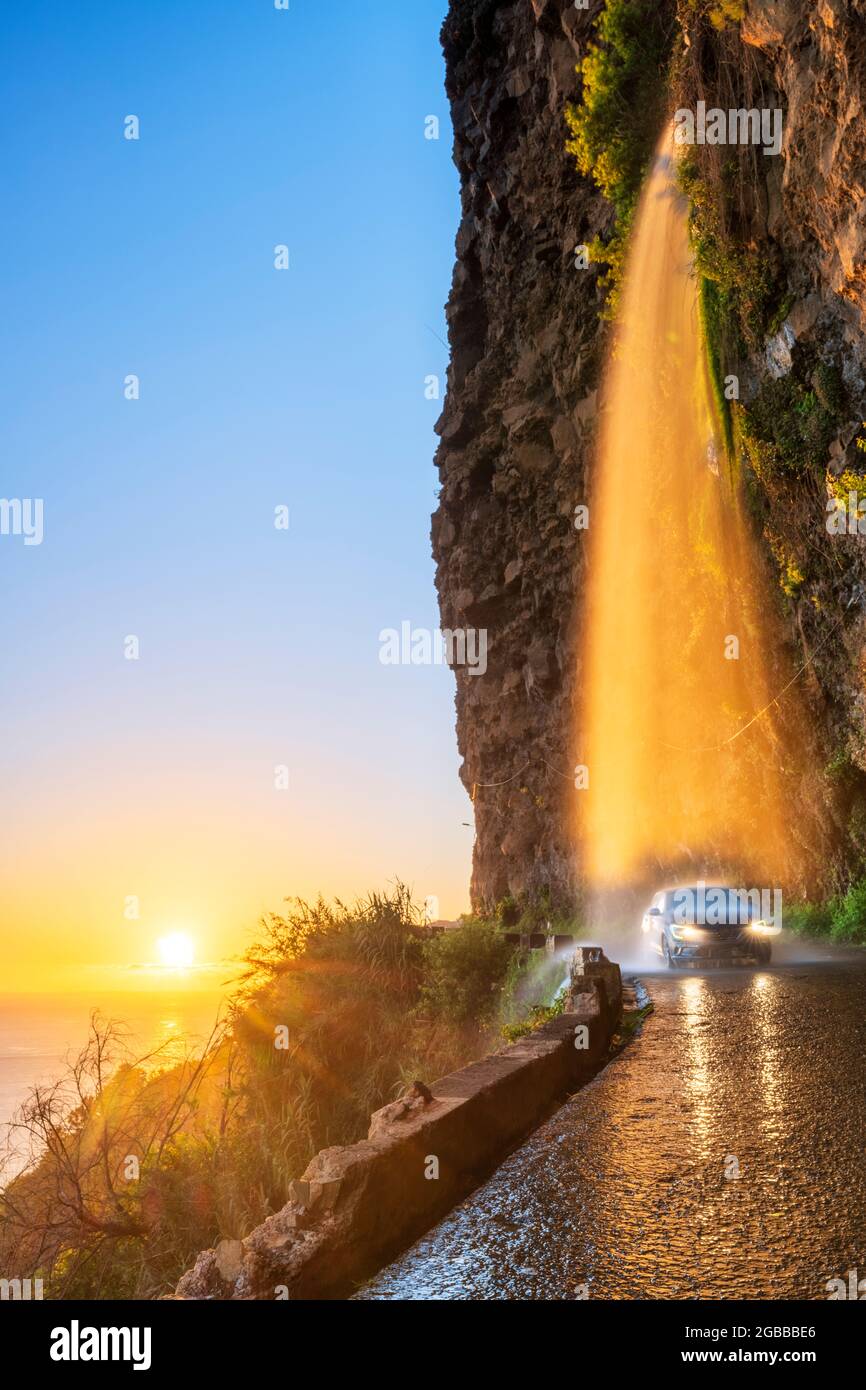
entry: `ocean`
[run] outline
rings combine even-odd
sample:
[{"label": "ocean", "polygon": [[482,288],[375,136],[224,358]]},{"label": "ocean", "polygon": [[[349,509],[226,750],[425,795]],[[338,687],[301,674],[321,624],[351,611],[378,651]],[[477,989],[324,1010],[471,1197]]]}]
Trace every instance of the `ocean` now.
[{"label": "ocean", "polygon": [[[9,1123],[35,1082],[49,1082],[63,1075],[65,1057],[76,1054],[86,1042],[94,1000],[88,995],[45,996],[0,996],[0,1157],[4,1152]],[[103,1018],[122,1022],[129,1031],[129,1046],[137,1056],[164,1042],[167,1046],[166,1060],[182,1055],[187,1043],[201,1043],[207,1039],[216,1018],[220,1002],[219,994],[163,991],[157,994],[122,994],[100,999],[98,1007]],[[12,1163],[2,1176],[7,1180],[19,1165]]]}]

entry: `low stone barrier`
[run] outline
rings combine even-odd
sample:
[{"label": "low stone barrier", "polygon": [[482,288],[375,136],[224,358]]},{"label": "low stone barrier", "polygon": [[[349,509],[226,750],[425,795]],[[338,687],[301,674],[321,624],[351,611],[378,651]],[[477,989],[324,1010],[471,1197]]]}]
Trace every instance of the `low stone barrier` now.
[{"label": "low stone barrier", "polygon": [[178,1285],[175,1297],[193,1299],[325,1299],[346,1297],[362,1281],[410,1245],[487,1176],[514,1146],[542,1121],[562,1098],[588,1080],[605,1060],[622,1011],[620,968],[607,961],[599,947],[578,947],[572,960],[567,1012],[509,1046],[375,1112],[366,1141],[323,1150],[314,1157],[300,1180],[292,1184],[292,1201],[243,1240],[222,1241],[216,1249],[203,1252]]}]

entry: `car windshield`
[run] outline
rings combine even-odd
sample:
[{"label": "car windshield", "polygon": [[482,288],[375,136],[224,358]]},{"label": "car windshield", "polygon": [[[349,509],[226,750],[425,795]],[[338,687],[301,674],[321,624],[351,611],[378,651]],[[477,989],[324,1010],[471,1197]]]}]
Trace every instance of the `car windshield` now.
[{"label": "car windshield", "polygon": [[665,896],[666,911],[671,912],[675,923],[696,923],[710,926],[721,925],[743,925],[760,916],[760,899],[756,894],[727,887],[698,885],[683,887],[668,891]]}]

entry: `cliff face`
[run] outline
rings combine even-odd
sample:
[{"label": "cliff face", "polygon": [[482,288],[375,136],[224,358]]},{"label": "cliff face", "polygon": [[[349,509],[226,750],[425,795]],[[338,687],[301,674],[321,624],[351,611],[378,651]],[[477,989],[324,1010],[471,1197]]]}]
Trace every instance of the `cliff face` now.
[{"label": "cliff face", "polygon": [[443,486],[432,532],[443,626],[488,629],[489,667],[483,678],[457,669],[457,725],[463,781],[475,801],[476,836],[472,899],[490,906],[509,892],[569,903],[578,882],[570,818],[574,799],[574,700],[577,660],[574,596],[580,584],[581,533],[575,529],[575,508],[584,503],[599,361],[599,302],[594,271],[575,268],[575,248],[610,220],[605,201],[580,178],[565,151],[564,109],[580,87],[576,71],[589,30],[589,15],[566,0],[536,0],[504,5],[490,0],[455,0],[442,32],[463,199],[456,268],[448,312],[452,358],[437,461]]},{"label": "cliff face", "polygon": [[[580,687],[579,623],[584,533],[575,528],[575,508],[588,500],[600,369],[606,334],[595,270],[576,268],[574,249],[611,225],[611,209],[565,153],[565,106],[580,97],[579,65],[601,5],[576,10],[571,0],[453,0],[442,33],[463,198],[456,267],[448,311],[452,358],[437,457],[442,490],[432,532],[443,626],[488,629],[488,671],[482,678],[457,668],[457,727],[464,785],[474,793],[476,832],[472,893],[475,904],[490,906],[509,893],[571,907],[581,888],[573,775],[580,758],[575,706]],[[802,478],[783,477],[756,489],[759,532],[775,579],[782,572],[778,615],[792,668],[811,660],[801,682],[812,728],[811,768],[798,793],[820,824],[824,887],[842,884],[866,857],[866,708],[864,700],[866,575],[863,536],[827,534],[825,501],[835,479],[866,472],[866,453],[857,450],[856,433],[866,414],[864,123],[862,78],[866,57],[865,0],[749,0],[743,20],[716,39],[705,21],[699,38],[692,5],[682,4],[678,44],[691,54],[696,93],[711,102],[720,68],[745,105],[782,106],[785,116],[782,156],[753,160],[741,235],[771,263],[785,288],[784,319],[763,344],[737,362],[746,400],[805,361],[831,364],[844,382],[835,438]]]},{"label": "cliff face", "polygon": [[766,263],[778,266],[781,321],[760,347],[733,368],[742,372],[746,404],[770,400],[778,418],[808,409],[807,387],[820,390],[821,373],[832,373],[840,385],[831,403],[832,429],[814,445],[805,468],[754,479],[760,532],[769,561],[789,597],[780,601],[781,631],[789,637],[791,666],[810,663],[798,683],[814,740],[790,814],[793,837],[805,805],[816,818],[820,860],[813,883],[825,891],[837,890],[862,871],[866,852],[866,623],[866,520],[851,534],[828,531],[828,498],[847,499],[852,486],[866,506],[866,331],[866,89],[866,5],[863,0],[748,0],[741,23],[727,37],[740,76],[737,96],[784,112],[784,136],[780,158],[757,158],[750,196],[752,215],[742,234]]},{"label": "cliff face", "polygon": [[746,61],[751,51],[762,56],[771,87],[782,97],[785,116],[783,159],[771,182],[766,232],[780,244],[792,285],[802,296],[816,291],[856,362],[856,383],[862,391],[864,355],[863,315],[866,304],[866,186],[864,112],[866,64],[866,6],[862,0],[818,0],[815,5],[799,0],[751,0],[739,29]]}]

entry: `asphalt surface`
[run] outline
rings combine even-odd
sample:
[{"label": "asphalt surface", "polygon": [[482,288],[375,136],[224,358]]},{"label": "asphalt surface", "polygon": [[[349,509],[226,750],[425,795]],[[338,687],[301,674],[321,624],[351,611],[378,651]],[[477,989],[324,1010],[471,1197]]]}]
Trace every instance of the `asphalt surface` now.
[{"label": "asphalt surface", "polygon": [[673,1299],[827,1299],[827,1281],[857,1268],[866,1279],[866,953],[813,949],[817,959],[767,968],[671,972],[640,976],[655,1006],[637,1038],[451,1214],[356,1295],[359,1299],[466,1300]]}]

